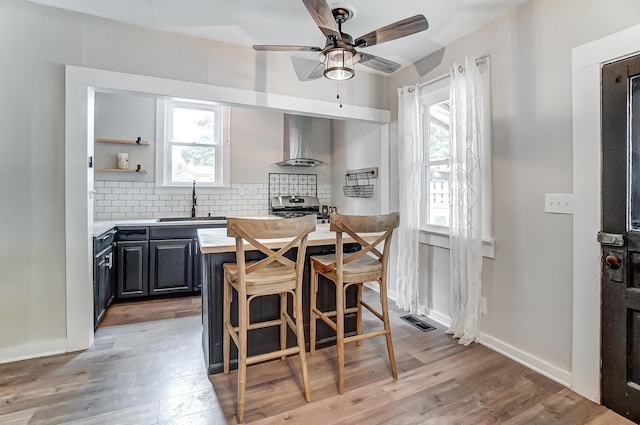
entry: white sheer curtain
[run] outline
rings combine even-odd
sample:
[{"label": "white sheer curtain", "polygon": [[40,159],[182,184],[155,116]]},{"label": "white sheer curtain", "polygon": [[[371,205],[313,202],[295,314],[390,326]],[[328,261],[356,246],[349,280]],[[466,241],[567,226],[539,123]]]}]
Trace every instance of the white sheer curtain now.
[{"label": "white sheer curtain", "polygon": [[477,341],[480,327],[480,306],[482,259],[482,187],[481,158],[483,143],[490,134],[489,103],[490,90],[488,64],[478,64],[473,60],[466,58],[464,65],[454,63],[451,73],[451,171],[449,179],[451,205],[450,214],[450,260],[451,308],[452,324],[447,332],[460,339],[459,343],[465,345]]},{"label": "white sheer curtain", "polygon": [[415,314],[418,310],[418,243],[420,218],[421,154],[419,124],[419,112],[416,86],[406,86],[398,90],[398,151],[400,224],[397,232],[398,236],[397,307]]}]

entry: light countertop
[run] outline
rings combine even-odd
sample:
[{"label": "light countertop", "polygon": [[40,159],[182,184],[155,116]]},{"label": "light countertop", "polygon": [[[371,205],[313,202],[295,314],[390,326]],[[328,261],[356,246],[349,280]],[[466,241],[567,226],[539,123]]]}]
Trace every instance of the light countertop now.
[{"label": "light countertop", "polygon": [[[235,252],[235,239],[227,236],[227,228],[219,228],[215,229],[198,229],[198,238],[202,254],[209,254],[229,252]],[[335,244],[336,233],[329,230],[329,224],[317,224],[315,231],[309,234],[307,242],[309,246],[314,246],[331,245]],[[292,239],[288,238],[282,238],[280,239],[273,239],[264,245],[271,248],[280,248]],[[374,241],[383,233],[373,233],[360,235],[367,241]],[[355,241],[343,233],[343,242],[347,244]],[[246,247],[250,245],[245,243]]]},{"label": "light countertop", "polygon": [[186,225],[190,226],[199,225],[204,226],[224,222],[221,220],[195,220],[173,221],[158,222],[159,218],[155,218],[151,219],[138,219],[106,220],[97,220],[93,222],[93,231],[92,235],[94,238],[115,227],[132,226],[186,226]]}]

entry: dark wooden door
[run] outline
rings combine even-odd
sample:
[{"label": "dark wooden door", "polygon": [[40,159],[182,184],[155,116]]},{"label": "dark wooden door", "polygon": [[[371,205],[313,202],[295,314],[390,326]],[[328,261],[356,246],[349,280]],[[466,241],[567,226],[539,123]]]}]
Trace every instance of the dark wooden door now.
[{"label": "dark wooden door", "polygon": [[602,243],[602,361],[601,379],[602,401],[604,405],[636,422],[640,422],[640,56],[605,65],[602,71],[602,208],[603,218],[600,239]]},{"label": "dark wooden door", "polygon": [[178,240],[156,241],[150,241],[150,294],[181,292],[192,291],[193,271],[193,256],[194,250],[193,243],[193,239],[176,239]]},{"label": "dark wooden door", "polygon": [[117,242],[117,276],[118,298],[127,298],[144,296],[148,295],[148,259],[149,241],[132,241],[130,242]]}]

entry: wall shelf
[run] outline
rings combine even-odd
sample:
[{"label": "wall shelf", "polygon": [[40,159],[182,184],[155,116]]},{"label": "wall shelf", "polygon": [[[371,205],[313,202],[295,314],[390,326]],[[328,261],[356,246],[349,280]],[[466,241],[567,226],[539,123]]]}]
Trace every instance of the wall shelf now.
[{"label": "wall shelf", "polygon": [[[370,181],[370,179],[378,179],[378,167],[367,168],[354,170],[347,170],[345,177],[345,186],[343,186],[343,190],[345,197],[362,198],[371,198],[374,194],[374,186]],[[364,180],[366,180],[366,184],[363,184]]]},{"label": "wall shelf", "polygon": [[96,137],[95,142],[104,143],[125,144],[136,145],[143,145],[148,146],[150,142],[141,139],[139,136],[136,140],[125,139],[103,138],[97,138]]},{"label": "wall shelf", "polygon": [[135,173],[148,173],[148,169],[139,169],[141,170],[133,169],[127,169],[107,168],[95,168],[96,173],[97,172],[114,172]]}]

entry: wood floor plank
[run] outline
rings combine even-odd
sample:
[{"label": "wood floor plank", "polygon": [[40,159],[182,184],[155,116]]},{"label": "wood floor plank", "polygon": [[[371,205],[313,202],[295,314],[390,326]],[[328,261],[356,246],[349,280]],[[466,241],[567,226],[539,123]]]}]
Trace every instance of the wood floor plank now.
[{"label": "wood floor plank", "polygon": [[614,412],[609,410],[605,410],[584,425],[608,425],[612,424],[623,425],[634,425],[634,423],[626,419],[621,417]]},{"label": "wood floor plank", "polygon": [[15,412],[6,414],[0,414],[0,424],[9,425],[27,425],[36,409],[32,408],[33,409],[29,409]]},{"label": "wood floor plank", "polygon": [[[364,424],[433,425],[456,424],[508,424],[627,425],[631,423],[604,407],[587,400],[561,385],[481,345],[460,346],[440,329],[424,333],[398,318],[401,314],[392,307],[392,332],[399,378],[395,381],[391,376],[384,338],[367,339],[359,346],[349,343],[345,348],[345,394],[337,395],[335,346],[319,350],[314,357],[307,356],[311,388],[311,402],[304,401],[298,356],[250,366],[248,370],[246,422],[254,424],[294,424],[315,425]],[[237,374],[207,376],[202,354],[200,297],[192,297],[114,305],[97,331],[94,345],[87,351],[0,365],[0,425],[128,424],[145,425],[215,425],[235,422]],[[379,326],[377,321],[365,319],[365,331]],[[377,295],[367,290],[365,297],[375,305]]]}]

